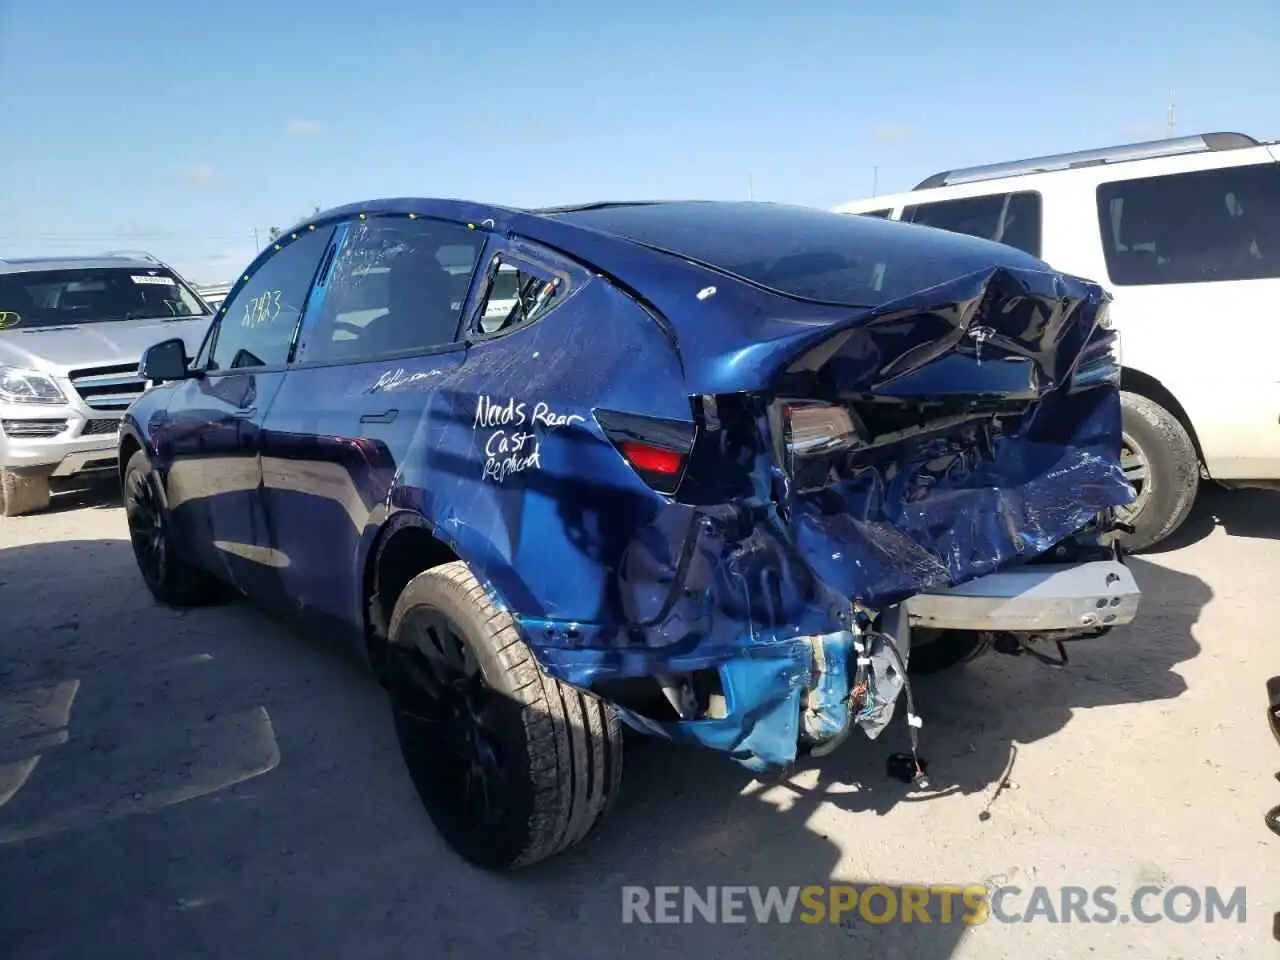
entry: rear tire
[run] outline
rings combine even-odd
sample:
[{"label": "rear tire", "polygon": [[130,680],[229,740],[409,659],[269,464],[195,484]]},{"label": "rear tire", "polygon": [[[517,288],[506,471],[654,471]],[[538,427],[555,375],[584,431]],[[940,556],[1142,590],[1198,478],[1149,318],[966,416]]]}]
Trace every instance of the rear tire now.
[{"label": "rear tire", "polygon": [[173,537],[168,511],[160,494],[158,480],[144,451],[138,450],[130,457],[125,470],[122,493],[131,542],[139,569],[148,588],[155,598],[164,604],[177,607],[201,605],[221,599],[224,594],[222,586],[215,578],[181,559]]},{"label": "rear tire", "polygon": [[396,601],[389,628],[387,678],[401,751],[418,794],[437,830],[462,858],[487,870],[511,870],[541,861],[580,842],[608,811],[620,788],[623,740],[616,712],[598,697],[549,677],[536,663],[509,613],[497,608],[465,563],[458,561],[431,568],[412,579]]},{"label": "rear tire", "polygon": [[1175,416],[1152,400],[1138,394],[1121,392],[1123,442],[1122,460],[1126,476],[1138,491],[1137,499],[1131,504],[1117,509],[1117,518],[1135,528],[1133,534],[1120,534],[1120,542],[1130,553],[1147,549],[1167,538],[1181,526],[1193,507],[1199,483],[1199,459],[1189,434]]},{"label": "rear tire", "polygon": [[7,468],[0,468],[0,516],[11,517],[32,513],[47,508],[50,502],[50,484],[48,476],[40,473],[33,474],[17,473]]},{"label": "rear tire", "polygon": [[982,632],[970,630],[943,630],[924,628],[912,629],[912,640],[907,663],[908,673],[912,676],[920,676],[944,672],[971,661],[988,652],[991,646],[989,638]]}]

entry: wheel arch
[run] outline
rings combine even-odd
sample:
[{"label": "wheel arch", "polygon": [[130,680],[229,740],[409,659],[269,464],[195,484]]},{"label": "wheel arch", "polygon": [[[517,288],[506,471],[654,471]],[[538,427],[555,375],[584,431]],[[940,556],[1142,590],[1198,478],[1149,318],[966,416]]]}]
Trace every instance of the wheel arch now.
[{"label": "wheel arch", "polygon": [[463,558],[453,546],[438,536],[432,524],[422,515],[412,511],[399,511],[390,516],[376,535],[365,559],[361,592],[362,618],[366,640],[375,670],[380,666],[373,653],[380,640],[385,640],[393,609],[400,594],[413,577],[426,570]]},{"label": "wheel arch", "polygon": [[124,483],[125,473],[129,461],[135,453],[144,448],[144,444],[131,429],[126,428],[122,431],[117,450],[117,474],[122,490]]},{"label": "wheel arch", "polygon": [[1153,376],[1135,368],[1122,366],[1120,390],[1140,395],[1166,409],[1174,416],[1186,431],[1191,440],[1202,469],[1205,462],[1202,447],[1193,423],[1185,409],[1173,394],[1163,383]]}]

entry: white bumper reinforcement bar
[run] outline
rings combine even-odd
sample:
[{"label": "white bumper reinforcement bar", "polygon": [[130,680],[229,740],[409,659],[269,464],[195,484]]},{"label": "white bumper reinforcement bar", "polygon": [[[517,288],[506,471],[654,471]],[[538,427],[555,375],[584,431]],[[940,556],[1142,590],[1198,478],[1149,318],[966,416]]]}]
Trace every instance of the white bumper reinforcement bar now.
[{"label": "white bumper reinforcement bar", "polygon": [[1081,630],[1124,625],[1136,618],[1141,593],[1128,567],[1117,561],[1096,561],[1080,564],[1034,564],[994,573],[952,588],[917,595],[906,601],[911,625],[924,628],[1022,632]]}]

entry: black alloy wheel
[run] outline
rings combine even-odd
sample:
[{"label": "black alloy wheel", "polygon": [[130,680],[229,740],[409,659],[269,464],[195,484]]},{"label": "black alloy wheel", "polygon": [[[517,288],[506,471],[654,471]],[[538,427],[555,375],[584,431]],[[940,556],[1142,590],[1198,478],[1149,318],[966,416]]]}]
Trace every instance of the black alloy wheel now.
[{"label": "black alloy wheel", "polygon": [[131,542],[140,571],[149,588],[155,593],[164,584],[168,565],[168,549],[166,523],[163,508],[150,471],[130,470],[125,479],[125,508]]},{"label": "black alloy wheel", "polygon": [[427,784],[433,799],[433,813],[448,837],[466,847],[468,835],[476,831],[487,832],[499,827],[509,803],[502,724],[511,722],[511,708],[504,709],[503,698],[485,683],[478,659],[441,612],[419,607],[407,619],[401,642],[390,646],[389,681],[397,731],[413,782]]}]

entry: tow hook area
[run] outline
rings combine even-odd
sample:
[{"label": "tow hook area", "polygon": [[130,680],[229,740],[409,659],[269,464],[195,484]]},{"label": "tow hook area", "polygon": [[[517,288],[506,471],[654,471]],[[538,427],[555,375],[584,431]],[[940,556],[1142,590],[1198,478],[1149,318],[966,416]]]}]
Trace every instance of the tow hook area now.
[{"label": "tow hook area", "polygon": [[1057,668],[1061,668],[1069,665],[1069,659],[1062,639],[1052,640],[1058,652],[1056,659],[1036,649],[1032,644],[1043,641],[1047,638],[1035,637],[1026,637],[1014,634],[999,634],[992,639],[991,648],[994,653],[1013,656],[1028,655],[1042,663]]},{"label": "tow hook area", "polygon": [[[1071,631],[1056,631],[1037,633],[1020,633],[1004,632],[987,634],[984,638],[993,652],[1011,656],[1027,655],[1044,664],[1056,668],[1063,668],[1070,664],[1065,644],[1071,642],[1098,638],[1110,631],[1109,626],[1085,632]],[[1057,658],[1045,653],[1039,647],[1051,643],[1057,650]]]}]

